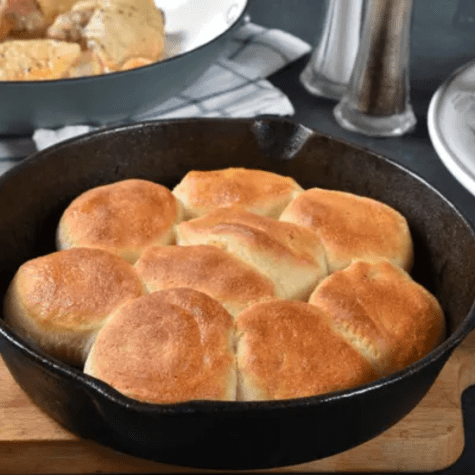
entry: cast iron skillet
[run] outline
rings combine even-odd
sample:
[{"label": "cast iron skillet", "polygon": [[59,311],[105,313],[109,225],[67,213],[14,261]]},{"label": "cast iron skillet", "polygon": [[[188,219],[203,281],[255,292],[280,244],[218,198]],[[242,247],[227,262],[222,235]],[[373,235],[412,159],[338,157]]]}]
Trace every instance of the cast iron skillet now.
[{"label": "cast iron skillet", "polygon": [[0,288],[2,296],[11,277],[19,265],[27,259],[53,251],[55,227],[63,210],[76,195],[92,187],[130,177],[142,177],[172,187],[191,169],[213,169],[235,166],[264,169],[292,176],[305,188],[318,186],[349,191],[378,199],[398,209],[408,219],[415,245],[414,277],[437,296],[445,312],[449,328],[447,339],[426,357],[396,374],[354,389],[315,397],[273,402],[192,402],[173,405],[151,405],[130,400],[104,384],[43,354],[17,336],[0,320],[0,351],[14,378],[32,400],[62,425],[78,435],[130,454],[177,465],[223,469],[258,469],[301,463],[338,453],[374,437],[391,426],[413,409],[428,390],[452,351],[473,328],[475,317],[475,234],[466,220],[444,197],[416,175],[387,159],[285,120],[275,119],[199,119],[148,123],[106,130],[69,141],[36,154],[0,178]]}]

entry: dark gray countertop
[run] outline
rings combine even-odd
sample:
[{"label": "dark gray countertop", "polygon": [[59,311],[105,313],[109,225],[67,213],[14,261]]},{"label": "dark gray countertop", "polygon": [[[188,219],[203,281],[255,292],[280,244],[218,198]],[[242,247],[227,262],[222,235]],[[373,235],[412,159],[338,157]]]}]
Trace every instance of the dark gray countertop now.
[{"label": "dark gray countertop", "polygon": [[[453,22],[459,5],[459,0],[415,0],[411,36],[411,63],[410,72],[411,102],[418,120],[416,129],[411,133],[399,138],[371,138],[341,129],[333,117],[332,111],[337,102],[309,95],[299,81],[299,76],[309,59],[308,55],[269,78],[272,83],[283,91],[290,99],[296,110],[293,120],[331,135],[359,145],[391,158],[418,173],[454,203],[471,222],[475,224],[475,197],[462,187],[448,171],[438,157],[430,141],[427,126],[427,111],[431,97],[444,80],[455,70],[475,57],[475,23],[466,28]],[[264,26],[284,29],[315,45],[321,31],[325,0],[253,0],[250,9],[251,20]],[[475,386],[465,391],[463,395],[463,407],[466,436],[466,446],[461,458],[451,467],[437,473],[443,475],[468,474],[475,473]],[[460,0],[473,10],[475,15],[475,2],[471,0]]]}]

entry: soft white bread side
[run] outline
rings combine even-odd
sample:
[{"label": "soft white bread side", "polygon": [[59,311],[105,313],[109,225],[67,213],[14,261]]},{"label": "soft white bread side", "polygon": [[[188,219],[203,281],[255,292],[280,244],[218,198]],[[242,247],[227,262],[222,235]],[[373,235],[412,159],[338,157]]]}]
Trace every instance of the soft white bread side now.
[{"label": "soft white bread side", "polygon": [[273,300],[253,305],[242,312],[236,319],[238,386],[237,397],[241,400],[253,400],[284,399],[309,396],[345,389],[367,383],[377,378],[377,374],[366,360],[339,335],[333,329],[328,323],[328,319],[319,308],[303,302]]},{"label": "soft white bread side", "polygon": [[60,251],[27,261],[17,271],[8,289],[4,302],[4,314],[6,323],[17,333],[49,354],[62,361],[82,368],[91,344],[97,333],[113,312],[128,301],[144,294],[143,286],[132,265],[115,255],[99,249],[75,248],[70,250]]},{"label": "soft white bread side", "polygon": [[85,365],[85,373],[104,381],[128,397],[152,403],[171,403],[190,400],[208,399],[217,400],[236,400],[236,375],[233,351],[233,319],[219,303],[203,293],[190,289],[177,288],[151,293],[137,299],[120,308],[98,334]]},{"label": "soft white bread side", "polygon": [[421,358],[434,349],[445,337],[445,321],[443,312],[436,298],[399,267],[384,261],[374,264],[360,261],[354,263],[344,270],[336,272],[322,281],[311,295],[309,303],[318,307],[327,317],[332,328],[364,356],[379,373],[385,375],[400,370]]},{"label": "soft white bread side", "polygon": [[274,283],[277,295],[281,298],[296,300],[307,299],[317,283],[327,274],[327,267],[322,244],[316,233],[304,227],[257,215],[238,207],[225,207],[216,209],[202,217],[180,223],[176,230],[178,245],[197,245],[201,244],[214,245],[234,255],[263,273]]},{"label": "soft white bread side", "polygon": [[273,283],[252,267],[215,246],[205,245],[196,246],[152,246],[146,249],[140,258],[135,264],[135,269],[143,282],[148,292],[152,292],[177,287],[186,287],[195,289],[207,294],[222,304],[229,313],[234,316],[248,306],[259,301],[268,300],[276,297]]},{"label": "soft white bread side", "polygon": [[290,222],[313,229],[319,236],[325,248],[330,273],[346,267],[354,260],[364,260],[372,262],[382,259],[388,260],[408,271],[412,268],[413,256],[413,248],[411,234],[406,220],[399,212],[385,204],[373,199],[349,193],[318,188],[312,188],[299,195],[286,207],[279,219],[286,222]]},{"label": "soft white bread side", "polygon": [[168,245],[174,242],[174,226],[183,218],[183,211],[180,203],[166,187],[146,180],[128,179],[90,189],[73,200],[63,213],[57,229],[57,249],[68,249],[74,247],[89,247],[100,248],[116,254],[134,264],[145,248],[151,245]]},{"label": "soft white bread side", "polygon": [[205,171],[189,171],[179,184],[173,190],[174,195],[183,203],[185,210],[185,219],[190,219],[202,216],[218,207],[233,206],[237,205],[256,214],[277,218],[288,203],[303,190],[294,179],[263,170],[239,168],[230,168],[221,170]]}]

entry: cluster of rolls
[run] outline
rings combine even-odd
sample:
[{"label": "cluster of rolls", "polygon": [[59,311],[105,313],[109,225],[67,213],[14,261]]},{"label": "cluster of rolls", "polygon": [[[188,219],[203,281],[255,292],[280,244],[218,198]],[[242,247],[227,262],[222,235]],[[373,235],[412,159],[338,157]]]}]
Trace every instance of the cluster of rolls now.
[{"label": "cluster of rolls", "polygon": [[173,190],[146,180],[130,179],[90,189],[73,200],[64,211],[57,228],[57,252],[27,261],[17,270],[4,300],[5,321],[19,334],[44,351],[67,363],[83,368],[86,373],[104,381],[127,396],[152,403],[168,403],[200,399],[225,400],[260,400],[304,397],[357,386],[404,368],[434,349],[446,336],[443,312],[435,297],[410,277],[414,249],[406,219],[394,209],[378,201],[348,193],[317,188],[304,190],[291,178],[260,170],[233,168],[222,170],[189,172]]}]

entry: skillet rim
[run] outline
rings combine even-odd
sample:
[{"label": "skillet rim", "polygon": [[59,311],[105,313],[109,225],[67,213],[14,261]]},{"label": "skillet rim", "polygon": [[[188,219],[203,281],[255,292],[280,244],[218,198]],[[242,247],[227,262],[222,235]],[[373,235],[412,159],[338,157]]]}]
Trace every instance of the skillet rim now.
[{"label": "skillet rim", "polygon": [[[197,400],[166,404],[153,404],[132,399],[122,394],[107,384],[34,348],[7,326],[0,316],[0,337],[5,338],[33,362],[46,367],[61,377],[80,383],[92,398],[96,393],[126,410],[133,410],[138,413],[163,415],[168,414],[186,415],[187,413],[212,412],[219,408],[221,415],[252,410],[268,411],[324,404],[332,401],[352,398],[388,386],[419,372],[436,361],[445,357],[449,357],[451,353],[475,327],[475,299],[469,310],[453,333],[432,351],[419,360],[401,370],[366,384],[347,389],[314,396],[281,400],[249,401],[219,401]],[[5,173],[0,178],[0,189],[5,181],[20,173],[32,163],[47,160],[49,154],[82,142],[86,142],[95,137],[118,133],[123,134],[135,129],[154,128],[180,123],[187,124],[191,122],[222,122],[256,124],[260,122],[286,124],[300,128],[350,148],[373,156],[377,159],[388,163],[414,178],[447,205],[470,232],[475,243],[475,228],[459,209],[434,186],[417,173],[403,165],[393,160],[359,145],[332,136],[287,118],[265,116],[253,118],[185,118],[149,121],[123,125],[102,127],[77,137],[71,138],[33,154]]]}]

